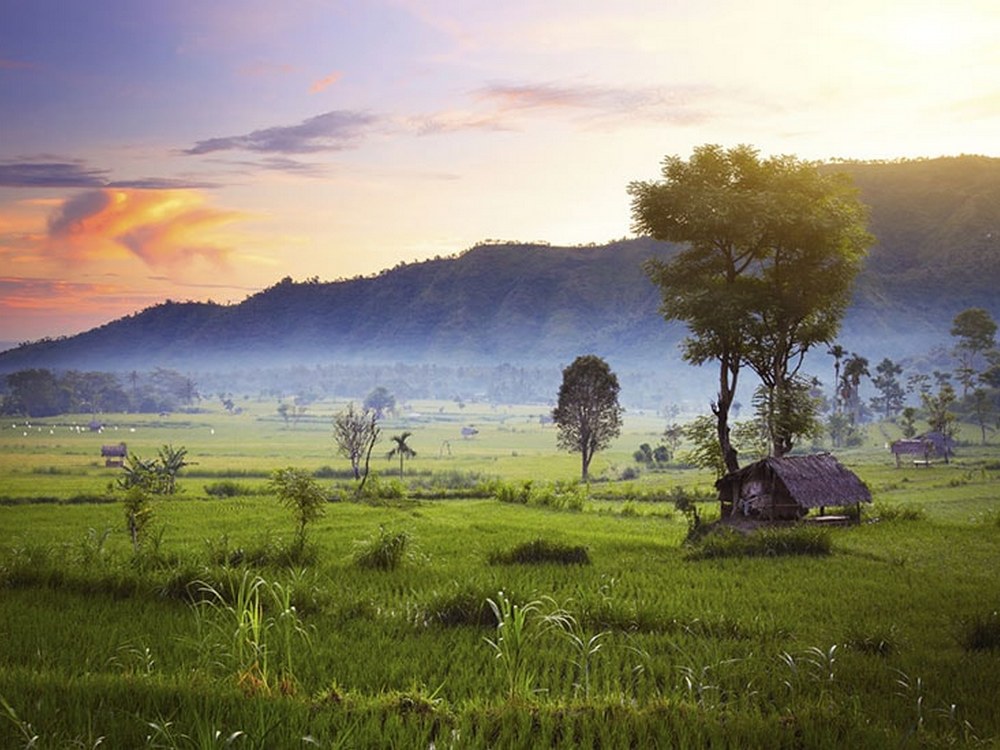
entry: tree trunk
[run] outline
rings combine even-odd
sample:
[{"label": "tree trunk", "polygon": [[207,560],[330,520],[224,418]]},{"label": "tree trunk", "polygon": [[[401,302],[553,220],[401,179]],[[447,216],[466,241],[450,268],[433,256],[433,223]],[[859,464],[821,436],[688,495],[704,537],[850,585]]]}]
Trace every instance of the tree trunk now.
[{"label": "tree trunk", "polygon": [[720,386],[717,400],[712,406],[712,410],[717,419],[718,438],[725,467],[727,473],[738,471],[739,467],[737,452],[731,444],[728,420],[730,408],[734,399],[739,366],[733,359],[732,355],[727,355],[720,360]]}]

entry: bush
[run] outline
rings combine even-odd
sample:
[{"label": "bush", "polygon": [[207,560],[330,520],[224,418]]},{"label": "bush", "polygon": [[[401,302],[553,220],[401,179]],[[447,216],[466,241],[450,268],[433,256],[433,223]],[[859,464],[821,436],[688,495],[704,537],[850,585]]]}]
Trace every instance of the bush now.
[{"label": "bush", "polygon": [[916,506],[906,505],[891,505],[879,502],[873,505],[868,512],[873,517],[882,521],[912,521],[923,520],[926,516],[924,509]]},{"label": "bush", "polygon": [[532,493],[532,480],[526,480],[520,484],[501,482],[497,484],[494,490],[494,495],[497,500],[504,503],[523,504],[528,503]]},{"label": "bush", "polygon": [[383,570],[391,570],[397,568],[405,558],[411,537],[406,531],[391,532],[384,525],[380,525],[377,533],[367,540],[358,543],[354,558],[355,564],[363,568]]},{"label": "bush", "polygon": [[204,485],[204,490],[205,494],[213,497],[227,497],[246,496],[258,494],[251,486],[231,480],[221,480]]},{"label": "bush", "polygon": [[831,554],[832,542],[827,530],[805,526],[763,529],[747,534],[720,525],[701,538],[691,549],[688,555],[689,559],[707,559],[729,557],[740,557],[813,555],[818,556]]},{"label": "bush", "polygon": [[435,592],[430,600],[417,614],[418,624],[425,625],[435,624],[448,627],[473,626],[492,628],[497,626],[496,618],[486,600],[495,593],[491,590],[481,591],[467,585],[442,594]]},{"label": "bush", "polygon": [[582,565],[591,564],[586,547],[554,542],[543,539],[537,539],[532,541],[517,545],[506,551],[497,550],[490,553],[488,557],[490,564],[531,564],[554,563],[569,565]]}]

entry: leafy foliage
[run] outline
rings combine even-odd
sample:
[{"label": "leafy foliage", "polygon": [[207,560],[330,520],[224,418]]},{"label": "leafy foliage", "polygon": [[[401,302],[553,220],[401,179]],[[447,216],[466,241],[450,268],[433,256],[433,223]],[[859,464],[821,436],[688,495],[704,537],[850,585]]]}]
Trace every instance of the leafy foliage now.
[{"label": "leafy foliage", "polygon": [[[871,237],[865,231],[865,211],[844,175],[822,175],[814,164],[787,157],[760,158],[754,149],[744,146],[729,149],[708,145],[697,148],[687,162],[676,156],[664,158],[661,182],[634,182],[630,186],[634,229],[662,240],[684,243],[686,247],[668,263],[653,258],[645,264],[648,274],[661,290],[661,312],[667,320],[684,322],[690,334],[684,341],[684,358],[693,364],[718,363],[719,391],[712,410],[716,413],[719,448],[726,471],[737,470],[738,462],[730,441],[729,416],[742,366],[750,366],[768,390],[772,404],[783,403],[794,388],[805,354],[810,348],[833,339],[850,299],[851,286]],[[784,429],[771,428],[773,454],[780,456],[790,448]]]},{"label": "leafy foliage", "polygon": [[281,503],[292,511],[296,524],[296,545],[300,550],[305,548],[307,524],[318,519],[324,515],[324,507],[328,498],[310,474],[305,470],[289,467],[274,471],[270,485]]},{"label": "leafy foliage", "polygon": [[617,377],[603,359],[594,355],[584,355],[576,358],[572,364],[563,370],[563,379],[559,391],[557,405],[551,415],[559,430],[557,441],[562,450],[581,453],[581,472],[583,480],[587,481],[590,464],[595,453],[606,447],[620,434],[622,409],[618,402],[620,388]]}]

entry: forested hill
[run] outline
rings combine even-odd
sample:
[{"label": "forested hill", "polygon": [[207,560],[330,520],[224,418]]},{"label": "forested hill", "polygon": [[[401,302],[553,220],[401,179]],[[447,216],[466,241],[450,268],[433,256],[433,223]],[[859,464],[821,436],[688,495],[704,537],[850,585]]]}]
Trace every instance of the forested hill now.
[{"label": "forested hill", "polygon": [[[657,368],[674,359],[683,328],[664,324],[657,312],[658,292],[642,273],[642,261],[651,256],[669,257],[673,248],[644,238],[595,247],[569,248],[511,244],[478,246],[459,256],[400,266],[375,276],[331,283],[283,281],[235,305],[168,302],[73,337],[33,343],[0,354],[0,372],[36,367],[109,370],[151,366],[203,367],[358,361],[568,363],[576,354],[594,352],[616,362]],[[851,173],[871,211],[870,229],[877,239],[861,277],[840,340],[850,349],[875,357],[916,355],[947,339],[951,320],[959,310],[980,305],[1000,317],[1000,158],[959,157],[886,163],[842,163],[826,167]]]},{"label": "forested hill", "polygon": [[670,254],[668,246],[645,239],[594,247],[561,248],[533,245],[480,245],[457,257],[400,266],[373,277],[331,283],[283,281],[235,305],[168,302],[71,338],[39,342],[0,354],[0,370],[9,371],[31,366],[116,369],[157,364],[176,366],[223,366],[238,362],[256,365],[367,360],[433,362],[524,362],[567,363],[580,352],[595,352],[603,356],[634,359],[654,345],[662,352],[669,331],[657,313],[659,294],[641,270],[645,258]]}]

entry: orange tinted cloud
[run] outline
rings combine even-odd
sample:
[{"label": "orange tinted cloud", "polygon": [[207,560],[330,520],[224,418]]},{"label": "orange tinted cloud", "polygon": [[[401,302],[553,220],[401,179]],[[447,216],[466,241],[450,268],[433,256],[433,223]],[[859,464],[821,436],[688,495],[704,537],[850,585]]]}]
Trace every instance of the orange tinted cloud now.
[{"label": "orange tinted cloud", "polygon": [[341,71],[335,71],[330,74],[314,82],[310,87],[310,93],[314,94],[321,92],[332,85],[340,81],[343,75]]},{"label": "orange tinted cloud", "polygon": [[213,238],[216,228],[246,217],[240,213],[221,210],[208,206],[202,194],[195,190],[171,190],[101,189],[84,192],[67,200],[49,217],[46,253],[72,261],[128,258],[134,256],[152,268],[170,268],[199,257],[217,265],[224,265],[230,251]]}]

